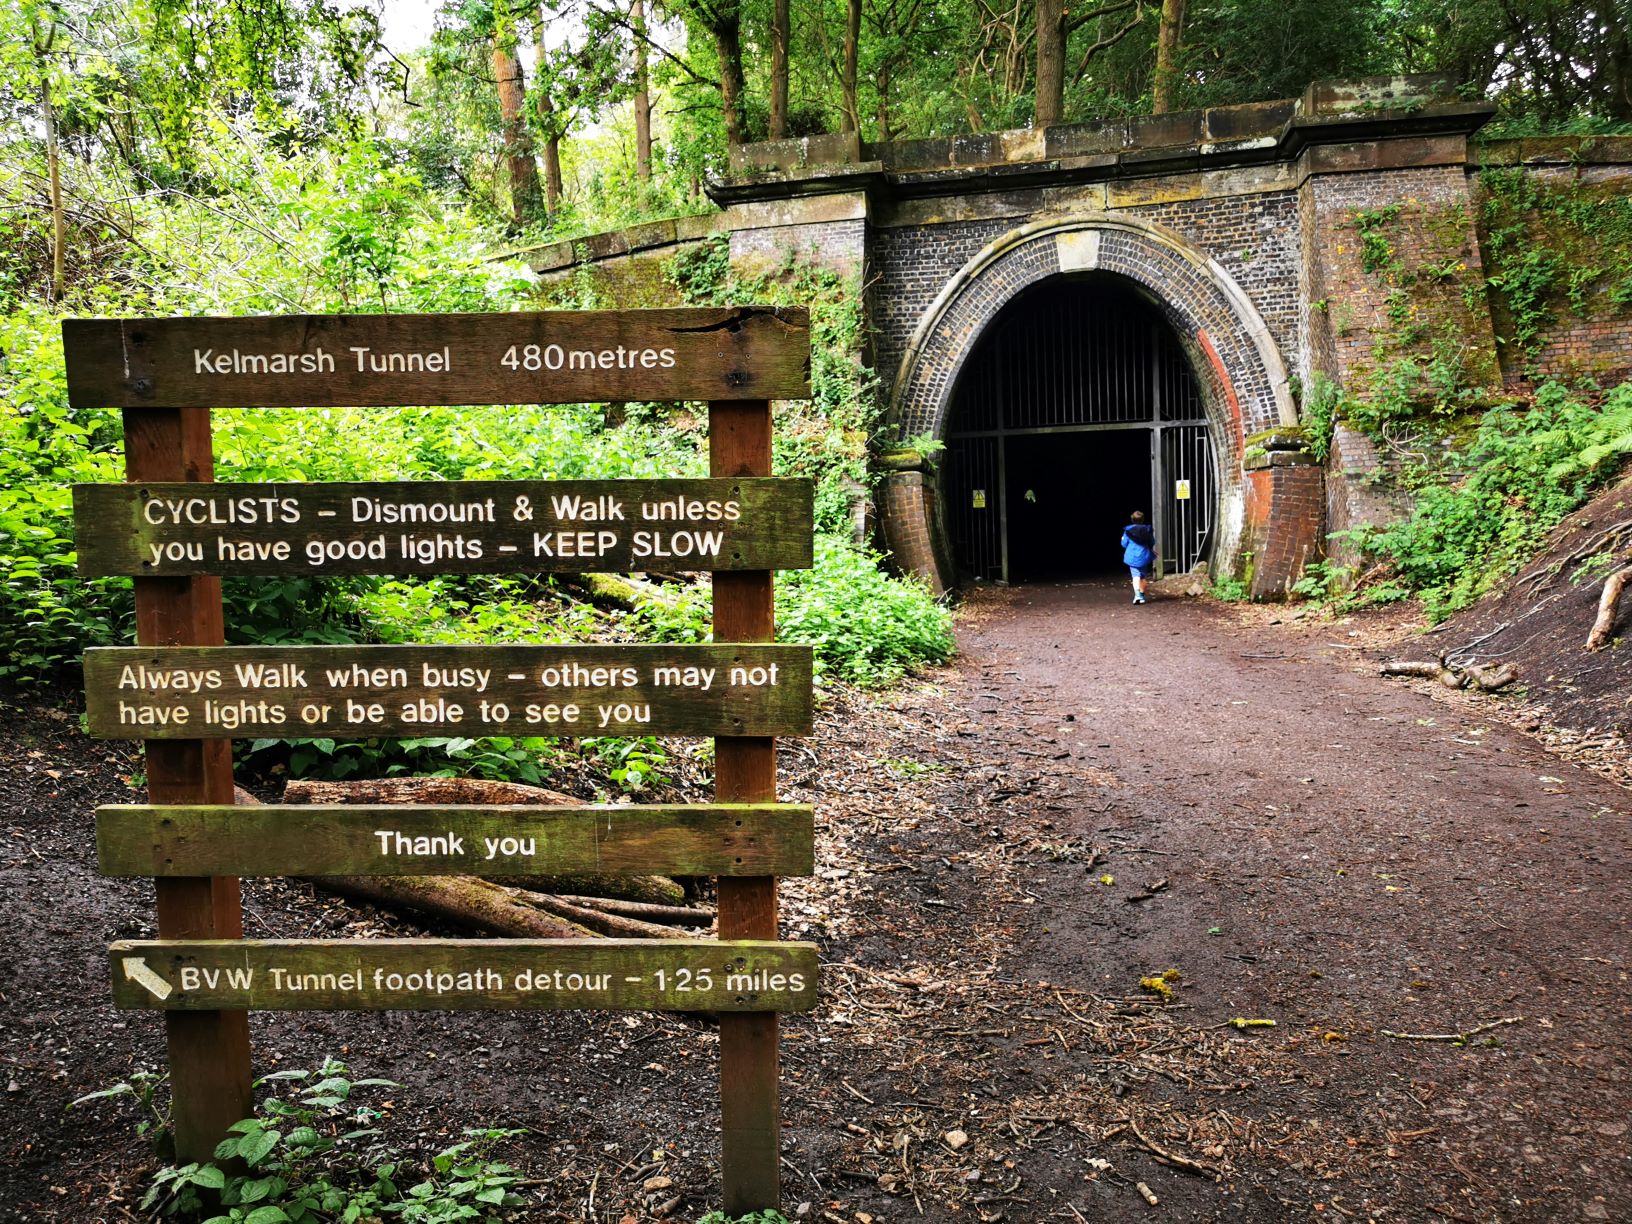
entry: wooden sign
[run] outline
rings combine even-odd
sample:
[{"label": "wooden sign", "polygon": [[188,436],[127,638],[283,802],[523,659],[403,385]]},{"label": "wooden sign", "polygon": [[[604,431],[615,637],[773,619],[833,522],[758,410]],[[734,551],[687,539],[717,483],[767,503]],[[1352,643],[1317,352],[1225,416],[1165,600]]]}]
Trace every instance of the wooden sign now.
[{"label": "wooden sign", "polygon": [[812,656],[809,646],[754,644],[587,646],[444,646],[126,647],[90,649],[84,658],[89,734],[99,738],[190,739],[455,735],[563,736],[652,734],[777,736],[810,733]]},{"label": "wooden sign", "polygon": [[571,807],[415,805],[167,806],[107,805],[96,811],[99,869],[104,876],[284,876],[476,874],[484,876],[658,873],[697,876],[805,876],[813,872],[813,815],[810,806],[766,803]]},{"label": "wooden sign", "polygon": [[420,315],[350,315],[205,318],[66,320],[62,323],[70,402],[73,407],[374,406],[806,398],[809,394],[808,315],[804,308],[728,307],[654,310]]},{"label": "wooden sign", "polygon": [[79,571],[86,576],[226,574],[408,574],[775,569],[809,568],[812,558],[812,487],[807,479],[559,481],[315,483],[204,485],[197,483],[87,484],[73,489]]},{"label": "wooden sign", "polygon": [[636,940],[513,940],[373,939],[290,941],[241,940],[117,942],[109,946],[115,1004],[121,1008],[160,1009],[381,1010],[648,1009],[687,1011],[809,1011],[816,1002],[817,950],[812,943],[749,941]]}]

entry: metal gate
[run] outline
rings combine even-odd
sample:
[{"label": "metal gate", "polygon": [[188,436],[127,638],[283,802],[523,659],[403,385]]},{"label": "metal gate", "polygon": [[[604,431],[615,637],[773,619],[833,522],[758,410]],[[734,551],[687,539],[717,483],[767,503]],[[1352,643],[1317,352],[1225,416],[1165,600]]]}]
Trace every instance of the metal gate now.
[{"label": "metal gate", "polygon": [[[1055,280],[1015,300],[981,338],[956,385],[941,466],[942,510],[960,574],[978,581],[1010,581],[1011,555],[1022,542],[1010,538],[1014,512],[1026,532],[1027,506],[1015,498],[1032,496],[1027,462],[1036,463],[1039,441],[1018,442],[1039,435],[1058,435],[1046,448],[1082,455],[1082,484],[1114,484],[1127,503],[1149,505],[1160,543],[1162,572],[1185,572],[1209,555],[1217,510],[1216,462],[1200,390],[1172,328],[1146,300],[1112,280],[1075,278]],[[1145,444],[1135,443],[1134,431],[1144,433]]]}]

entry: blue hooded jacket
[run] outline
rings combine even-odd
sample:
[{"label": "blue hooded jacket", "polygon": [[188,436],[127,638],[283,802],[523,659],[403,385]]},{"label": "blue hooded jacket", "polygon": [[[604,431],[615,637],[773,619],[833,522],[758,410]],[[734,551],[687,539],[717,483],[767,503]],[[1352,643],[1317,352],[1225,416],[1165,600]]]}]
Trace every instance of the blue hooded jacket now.
[{"label": "blue hooded jacket", "polygon": [[1131,568],[1144,568],[1151,565],[1154,557],[1154,547],[1155,539],[1152,527],[1147,523],[1132,523],[1125,527],[1120,541],[1124,549],[1123,562]]}]

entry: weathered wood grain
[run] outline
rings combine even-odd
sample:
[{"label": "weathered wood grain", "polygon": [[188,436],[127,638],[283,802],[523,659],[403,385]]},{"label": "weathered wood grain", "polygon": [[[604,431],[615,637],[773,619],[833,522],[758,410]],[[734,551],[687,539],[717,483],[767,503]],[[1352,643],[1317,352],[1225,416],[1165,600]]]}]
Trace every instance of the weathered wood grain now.
[{"label": "weathered wood grain", "polygon": [[653,310],[423,315],[305,315],[234,318],[81,319],[62,322],[70,402],[75,407],[367,406],[601,402],[611,400],[713,400],[748,396],[789,399],[809,396],[809,328],[805,309],[746,306]]},{"label": "weathered wood grain", "polygon": [[307,736],[354,738],[387,735],[740,735],[809,734],[811,723],[811,650],[807,646],[719,643],[703,645],[537,646],[293,646],[189,648],[116,647],[90,649],[84,660],[89,731],[95,737],[144,739]]},{"label": "weathered wood grain", "polygon": [[402,482],[243,484],[86,484],[73,487],[78,571],[86,576],[216,574],[405,574],[772,569],[809,568],[812,557],[812,486],[804,479]]},{"label": "weathered wood grain", "polygon": [[[165,1025],[171,1096],[171,1126],[176,1155],[183,1161],[207,1161],[231,1125],[248,1114],[252,1100],[251,1054],[247,1015],[240,1011],[204,1011],[166,1014]],[[210,411],[199,408],[128,408],[122,413],[127,479],[209,482],[214,478]],[[221,580],[215,576],[139,577],[133,583],[137,641],[145,646],[216,645],[224,640]],[[231,803],[234,791],[231,743],[225,740],[180,739],[144,745],[144,763],[149,799],[158,803]],[[162,939],[233,939],[243,934],[239,879],[208,875],[155,881],[156,925]]]},{"label": "weathered wood grain", "polygon": [[[732,1216],[780,1207],[779,1017],[773,1010],[721,1016],[722,1196],[724,1209]],[[710,469],[713,476],[737,478],[769,475],[772,464],[772,420],[770,403],[747,399],[710,405]],[[769,641],[774,639],[773,573],[766,571],[741,571],[713,576],[713,626],[715,635],[726,640]],[[740,732],[716,739],[716,799],[721,802],[770,802],[776,795],[776,752],[772,737]],[[776,939],[779,934],[777,881],[773,876],[721,878],[719,885],[717,932],[727,939]]]},{"label": "weathered wood grain", "polygon": [[765,804],[586,806],[582,807],[393,805],[196,806],[107,805],[97,809],[98,864],[103,875],[150,877],[201,875],[252,876],[419,875],[469,874],[493,877],[582,874],[809,875],[813,870],[813,815],[810,806]]},{"label": "weathered wood grain", "polygon": [[270,1010],[477,1010],[550,1009],[714,1011],[809,1011],[816,1002],[817,950],[813,944],[758,941],[631,940],[505,940],[379,939],[319,941],[121,941],[109,948],[115,1004],[124,1008],[176,1010],[246,1008]]}]

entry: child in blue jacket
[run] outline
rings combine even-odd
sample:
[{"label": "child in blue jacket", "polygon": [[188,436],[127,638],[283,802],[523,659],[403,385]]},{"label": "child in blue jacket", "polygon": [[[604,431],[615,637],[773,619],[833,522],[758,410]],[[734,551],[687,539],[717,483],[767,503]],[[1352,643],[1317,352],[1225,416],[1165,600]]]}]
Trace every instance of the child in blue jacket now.
[{"label": "child in blue jacket", "polygon": [[1130,569],[1134,594],[1132,602],[1137,605],[1145,603],[1145,583],[1152,573],[1156,553],[1154,529],[1147,523],[1143,512],[1135,511],[1132,515],[1132,522],[1124,528],[1120,543],[1124,550],[1124,562]]}]

